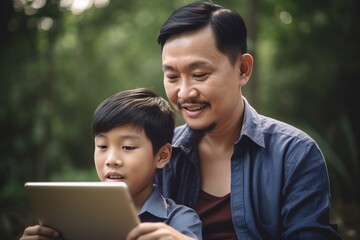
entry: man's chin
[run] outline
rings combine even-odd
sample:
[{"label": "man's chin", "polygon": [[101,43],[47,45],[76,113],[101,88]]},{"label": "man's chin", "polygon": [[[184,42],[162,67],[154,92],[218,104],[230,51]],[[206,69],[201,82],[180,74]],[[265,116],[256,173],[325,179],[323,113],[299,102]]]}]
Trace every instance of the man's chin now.
[{"label": "man's chin", "polygon": [[206,134],[207,133],[211,132],[212,131],[216,128],[216,123],[214,122],[209,125],[205,127],[199,128],[201,127],[196,128],[198,127],[194,127],[190,125],[188,125],[191,129],[197,132]]}]

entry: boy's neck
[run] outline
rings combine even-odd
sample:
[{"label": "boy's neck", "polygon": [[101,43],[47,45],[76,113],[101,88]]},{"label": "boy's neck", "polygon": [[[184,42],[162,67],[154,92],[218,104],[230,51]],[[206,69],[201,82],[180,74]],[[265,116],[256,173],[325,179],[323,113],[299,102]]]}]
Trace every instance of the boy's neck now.
[{"label": "boy's neck", "polygon": [[135,194],[132,194],[132,197],[137,213],[141,213],[140,212],[142,208],[142,207],[146,201],[153,191],[153,187],[152,183],[151,186],[147,187],[139,192]]}]

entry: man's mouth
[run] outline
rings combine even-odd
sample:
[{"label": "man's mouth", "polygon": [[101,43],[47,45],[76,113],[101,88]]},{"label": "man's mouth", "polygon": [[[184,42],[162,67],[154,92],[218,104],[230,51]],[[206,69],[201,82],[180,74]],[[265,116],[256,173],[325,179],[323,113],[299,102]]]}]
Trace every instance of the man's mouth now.
[{"label": "man's mouth", "polygon": [[178,105],[179,109],[183,108],[184,109],[188,111],[198,111],[205,108],[210,105],[207,102],[193,101],[189,102],[179,102]]},{"label": "man's mouth", "polygon": [[200,110],[206,106],[193,106],[187,107],[183,106],[182,108],[183,108],[189,111],[196,111]]}]

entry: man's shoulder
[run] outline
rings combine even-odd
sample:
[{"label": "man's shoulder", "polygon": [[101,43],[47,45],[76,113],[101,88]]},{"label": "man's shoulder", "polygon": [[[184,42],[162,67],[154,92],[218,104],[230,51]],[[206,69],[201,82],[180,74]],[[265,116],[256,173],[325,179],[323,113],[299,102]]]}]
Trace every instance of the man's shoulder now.
[{"label": "man's shoulder", "polygon": [[286,136],[289,138],[296,138],[302,141],[313,141],[313,139],[303,130],[298,127],[288,123],[281,120],[275,119],[270,117],[259,115],[260,120],[262,129],[264,134],[277,135],[281,135]]},{"label": "man's shoulder", "polygon": [[245,136],[246,135],[263,147],[264,142],[270,139],[273,141],[284,139],[296,139],[302,142],[307,141],[314,141],[307,133],[296,126],[279,119],[274,118],[270,116],[266,116],[258,113],[246,100],[245,103],[245,107],[244,120],[242,132]]}]

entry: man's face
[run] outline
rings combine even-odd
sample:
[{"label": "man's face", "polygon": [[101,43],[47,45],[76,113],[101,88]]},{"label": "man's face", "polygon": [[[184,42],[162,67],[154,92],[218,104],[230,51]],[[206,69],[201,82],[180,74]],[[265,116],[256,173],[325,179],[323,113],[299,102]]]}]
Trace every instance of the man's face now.
[{"label": "man's face", "polygon": [[191,128],[200,130],[209,128],[210,126],[225,127],[231,121],[238,121],[239,113],[240,109],[238,104],[242,101],[241,94],[241,73],[240,71],[241,61],[236,61],[235,65],[231,65],[226,55],[222,54],[215,46],[215,39],[211,28],[208,26],[199,30],[184,33],[172,36],[165,42],[162,53],[162,64],[164,75],[164,85],[167,96],[170,101],[175,108],[182,116],[186,122]]}]

